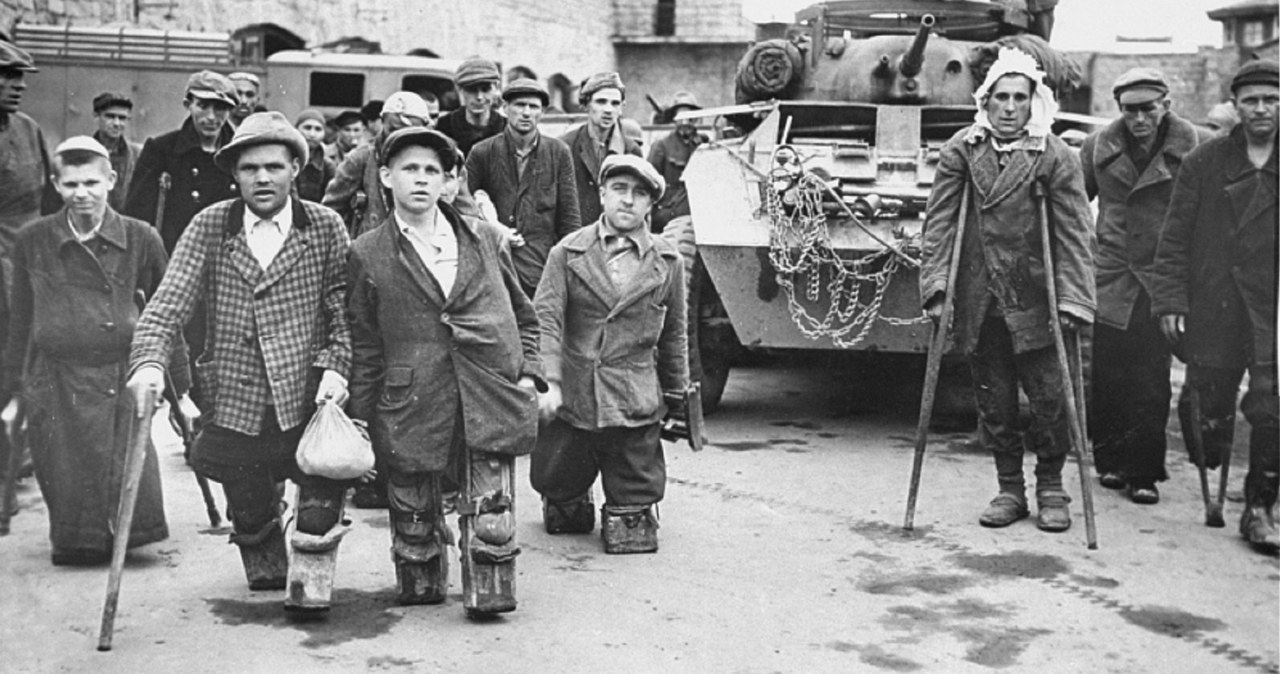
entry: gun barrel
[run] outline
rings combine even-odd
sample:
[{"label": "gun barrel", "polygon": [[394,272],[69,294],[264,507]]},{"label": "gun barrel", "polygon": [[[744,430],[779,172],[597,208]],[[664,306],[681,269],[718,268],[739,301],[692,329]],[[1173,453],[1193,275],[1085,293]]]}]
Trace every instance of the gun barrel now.
[{"label": "gun barrel", "polygon": [[910,48],[902,57],[899,70],[904,77],[914,77],[921,72],[924,62],[924,51],[928,41],[930,32],[936,21],[932,14],[926,14],[921,17],[919,29]]}]

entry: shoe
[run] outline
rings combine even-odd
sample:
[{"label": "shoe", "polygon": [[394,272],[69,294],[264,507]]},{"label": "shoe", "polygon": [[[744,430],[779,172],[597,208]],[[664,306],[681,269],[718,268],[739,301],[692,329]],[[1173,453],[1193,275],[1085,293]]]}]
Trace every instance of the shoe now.
[{"label": "shoe", "polygon": [[553,502],[543,498],[543,518],[545,530],[549,534],[566,534],[589,533],[594,529],[595,523],[594,508],[590,492],[573,500],[561,502]]},{"label": "shoe", "polygon": [[1144,505],[1153,505],[1159,503],[1160,497],[1157,487],[1153,482],[1149,484],[1131,484],[1129,488],[1129,496],[1133,503]]},{"label": "shoe", "polygon": [[1037,494],[1038,511],[1036,524],[1039,529],[1049,532],[1063,532],[1070,528],[1071,522],[1068,505],[1072,500],[1064,491],[1054,490],[1042,492]]},{"label": "shoe", "polygon": [[1029,509],[1025,498],[1016,494],[1006,492],[1002,492],[993,499],[979,517],[979,522],[982,526],[995,528],[1004,527],[1029,516]]},{"label": "shoe", "polygon": [[1277,529],[1273,513],[1267,507],[1256,505],[1246,508],[1242,514],[1240,525],[1240,533],[1257,551],[1273,554],[1280,550],[1280,533]]},{"label": "shoe", "polygon": [[1100,484],[1105,488],[1117,490],[1124,489],[1127,485],[1126,479],[1119,472],[1109,471],[1101,474],[1099,480]]}]

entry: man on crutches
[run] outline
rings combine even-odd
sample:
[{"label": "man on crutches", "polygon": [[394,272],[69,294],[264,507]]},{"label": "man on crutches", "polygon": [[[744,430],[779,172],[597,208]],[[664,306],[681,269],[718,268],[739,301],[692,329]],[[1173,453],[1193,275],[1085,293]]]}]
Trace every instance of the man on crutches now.
[{"label": "man on crutches", "polygon": [[[1058,106],[1035,59],[1019,50],[1004,48],[975,95],[978,109],[974,124],[958,132],[943,148],[924,226],[921,288],[924,311],[939,321],[946,301],[953,246],[962,246],[953,288],[953,343],[969,358],[979,416],[979,437],[995,458],[999,493],[978,518],[983,527],[1004,527],[1029,515],[1022,464],[1024,442],[1036,455],[1037,527],[1056,533],[1070,528],[1069,497],[1063,485],[1062,471],[1072,440],[1067,405],[1074,403],[1070,378],[1060,367],[1052,321],[1069,334],[1092,322],[1095,308],[1094,267],[1095,240],[1079,162],[1067,145],[1048,131]],[[1047,213],[1053,260],[1044,259],[1041,213]],[[1025,425],[1020,418],[1019,385],[1030,401],[1030,423]],[[1053,275],[1057,301],[1052,303],[1046,271]],[[1034,195],[1039,182],[1046,198],[1044,210]],[[963,241],[956,241],[957,229],[963,230]]]}]

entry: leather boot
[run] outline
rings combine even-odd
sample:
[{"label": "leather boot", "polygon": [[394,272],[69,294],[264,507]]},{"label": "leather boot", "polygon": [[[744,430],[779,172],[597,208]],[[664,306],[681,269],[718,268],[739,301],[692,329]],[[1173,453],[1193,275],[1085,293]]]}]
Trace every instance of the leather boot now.
[{"label": "leather boot", "polygon": [[1253,470],[1246,480],[1246,507],[1240,520],[1240,532],[1252,547],[1262,552],[1273,554],[1280,550],[1280,531],[1277,527],[1277,474],[1269,471],[1258,471],[1260,479],[1253,477]]},{"label": "leather boot", "polygon": [[1037,527],[1043,531],[1054,532],[1062,532],[1070,529],[1071,521],[1069,507],[1071,499],[1063,487],[1062,472],[1066,459],[1065,454],[1052,457],[1039,457],[1036,468]]},{"label": "leather boot", "polygon": [[589,533],[594,529],[595,521],[595,515],[591,492],[589,491],[578,497],[567,501],[552,502],[544,498],[542,507],[545,531],[549,534],[578,533]]},{"label": "leather boot", "polygon": [[992,452],[997,471],[999,493],[989,504],[979,517],[979,523],[983,526],[995,528],[1004,527],[1029,516],[1029,512],[1025,495],[1025,479],[1023,473],[1023,455],[1021,451],[1015,452]]},{"label": "leather boot", "polygon": [[606,554],[623,554],[657,552],[658,547],[657,531],[658,522],[652,506],[614,506],[604,505],[601,510],[602,529],[601,536]]}]

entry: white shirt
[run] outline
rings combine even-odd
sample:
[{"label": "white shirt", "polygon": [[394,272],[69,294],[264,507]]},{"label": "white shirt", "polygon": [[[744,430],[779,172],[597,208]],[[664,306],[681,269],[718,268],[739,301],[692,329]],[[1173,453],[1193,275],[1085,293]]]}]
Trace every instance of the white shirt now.
[{"label": "white shirt", "polygon": [[266,270],[282,249],[292,227],[292,206],[291,197],[286,199],[284,206],[271,220],[264,220],[247,208],[244,213],[243,229],[249,249],[262,268]]},{"label": "white shirt", "polygon": [[83,244],[88,242],[96,236],[101,229],[106,218],[101,219],[95,227],[87,233],[81,233],[75,226],[69,213],[68,214],[67,223],[75,239],[79,242]]},{"label": "white shirt", "polygon": [[435,213],[434,232],[428,237],[421,236],[396,213],[395,218],[397,226],[407,239],[428,271],[437,280],[446,298],[451,291],[456,278],[458,261],[458,249],[456,236],[448,221],[437,209]]}]

